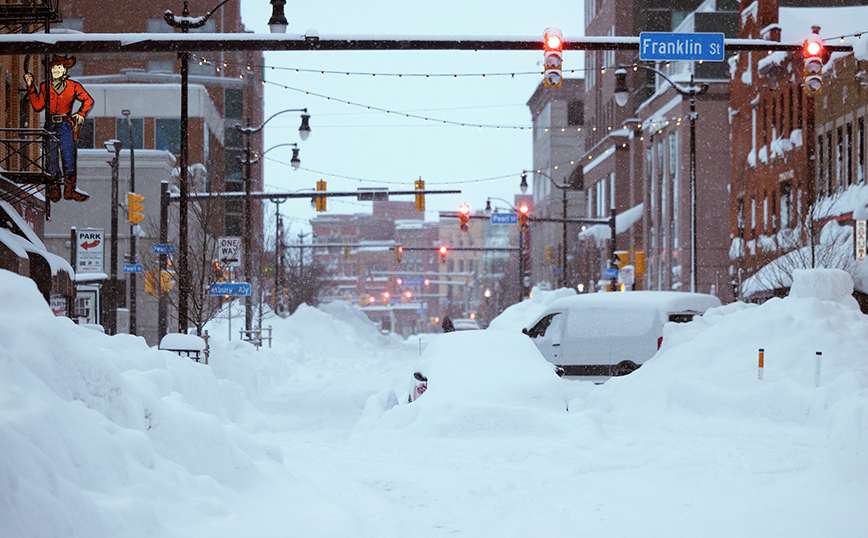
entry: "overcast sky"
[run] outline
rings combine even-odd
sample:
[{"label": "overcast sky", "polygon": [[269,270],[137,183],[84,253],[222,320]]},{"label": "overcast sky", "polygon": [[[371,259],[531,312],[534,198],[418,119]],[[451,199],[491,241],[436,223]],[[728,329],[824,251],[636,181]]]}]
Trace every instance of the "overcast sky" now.
[{"label": "overcast sky", "polygon": [[[532,167],[532,141],[530,129],[513,131],[513,127],[530,128],[531,118],[526,103],[541,80],[541,71],[542,52],[511,51],[499,52],[442,51],[320,52],[266,52],[265,117],[287,108],[309,108],[312,134],[301,146],[301,170],[294,171],[271,160],[265,164],[266,190],[294,191],[314,188],[318,179],[326,179],[329,192],[388,185],[393,190],[412,190],[414,180],[423,178],[427,188],[462,189],[462,195],[428,195],[426,220],[436,220],[438,211],[454,211],[465,201],[474,211],[483,209],[488,195],[511,200],[518,191],[521,171]],[[345,0],[306,2],[287,1],[288,34],[300,35],[313,28],[323,37],[335,35],[540,37],[549,26],[560,28],[566,38],[583,35],[583,3],[546,9],[543,3],[525,0],[471,2],[450,0],[435,2],[381,0],[376,2]],[[285,114],[270,121],[265,130],[265,150],[283,142],[298,142],[298,114]],[[266,32],[271,10],[269,0],[243,0],[242,17],[249,31]],[[294,200],[281,205],[295,233],[307,227],[306,221],[315,215],[308,201]],[[328,215],[370,212],[370,204],[349,199],[331,198]],[[583,66],[582,52],[567,52],[564,58],[565,76],[582,76],[582,72],[567,73]],[[384,75],[399,74],[489,74],[485,77],[397,77]],[[292,148],[277,148],[265,157],[289,163]],[[379,73],[379,77],[355,75],[346,73]],[[406,119],[404,113],[431,119]],[[442,125],[444,121],[468,124],[464,126]],[[517,73],[513,76],[490,76],[495,73]],[[412,201],[412,195],[392,199]],[[322,70],[342,73],[320,75]],[[372,109],[395,111],[389,115]],[[502,126],[478,128],[470,125]]]}]

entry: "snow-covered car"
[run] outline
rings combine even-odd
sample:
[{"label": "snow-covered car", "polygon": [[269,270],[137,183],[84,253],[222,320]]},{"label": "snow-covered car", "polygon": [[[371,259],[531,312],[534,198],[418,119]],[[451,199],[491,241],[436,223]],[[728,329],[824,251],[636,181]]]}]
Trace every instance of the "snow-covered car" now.
[{"label": "snow-covered car", "polygon": [[481,329],[478,323],[475,319],[465,318],[460,318],[453,321],[453,326],[455,331],[476,330]]},{"label": "snow-covered car", "polygon": [[420,400],[435,402],[470,402],[519,406],[541,407],[551,410],[565,410],[567,402],[565,387],[554,365],[547,362],[534,345],[523,335],[517,332],[481,330],[448,333],[437,336],[426,348],[415,371],[408,398],[411,403]]},{"label": "snow-covered car", "polygon": [[566,375],[577,376],[607,377],[629,374],[654,355],[662,344],[663,325],[668,322],[690,322],[693,317],[721,304],[718,298],[706,294],[664,291],[635,291],[626,292],[583,294],[556,300],[521,331],[529,337],[547,360],[563,369]]}]

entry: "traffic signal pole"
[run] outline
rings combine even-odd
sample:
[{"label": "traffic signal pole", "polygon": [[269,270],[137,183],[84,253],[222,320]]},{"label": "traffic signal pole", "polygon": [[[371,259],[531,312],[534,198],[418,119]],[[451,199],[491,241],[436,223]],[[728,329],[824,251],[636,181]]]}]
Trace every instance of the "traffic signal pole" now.
[{"label": "traffic signal pole", "polygon": [[[180,34],[102,34],[39,34],[38,40],[34,34],[4,34],[0,43],[0,55],[144,53],[164,53],[238,51],[373,51],[408,50],[518,50],[537,51],[545,49],[538,36],[511,39],[470,36],[439,39],[415,36],[356,36],[338,35],[334,36],[212,33]],[[639,52],[639,36],[580,36],[573,38],[564,38],[562,50],[618,50]],[[724,44],[725,53],[736,52],[799,51],[804,43],[784,43],[755,39],[743,39],[725,38]],[[853,53],[851,45],[825,45],[825,51]]]}]

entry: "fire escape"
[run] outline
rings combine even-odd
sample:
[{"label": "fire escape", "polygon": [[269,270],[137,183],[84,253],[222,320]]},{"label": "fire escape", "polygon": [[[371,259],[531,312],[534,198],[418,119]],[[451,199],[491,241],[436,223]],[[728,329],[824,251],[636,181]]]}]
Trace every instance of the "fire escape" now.
[{"label": "fire escape", "polygon": [[[19,121],[21,128],[8,128],[10,120],[7,109],[6,128],[0,128],[0,199],[12,203],[20,202],[32,196],[40,191],[45,192],[48,185],[61,182],[62,174],[58,140],[49,132],[41,128],[25,128],[23,121]],[[0,34],[48,32],[52,23],[62,22],[59,6],[59,0],[21,0],[17,2],[0,4]],[[25,56],[23,63],[25,73],[30,71],[30,56]],[[45,200],[45,213],[49,214],[48,199]],[[57,163],[52,174],[51,161]]]}]

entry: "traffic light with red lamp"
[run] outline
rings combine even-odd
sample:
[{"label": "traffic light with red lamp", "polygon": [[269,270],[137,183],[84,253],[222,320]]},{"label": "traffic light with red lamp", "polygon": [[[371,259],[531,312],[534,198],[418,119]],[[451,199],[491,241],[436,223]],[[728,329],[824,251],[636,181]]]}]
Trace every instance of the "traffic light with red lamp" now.
[{"label": "traffic light with red lamp", "polygon": [[520,231],[525,232],[529,231],[529,206],[526,204],[522,204],[518,207]]},{"label": "traffic light with red lamp", "polygon": [[395,255],[395,259],[397,263],[401,263],[402,261],[403,247],[401,246],[396,246],[394,250]]},{"label": "traffic light with red lamp", "polygon": [[446,263],[446,257],[448,250],[448,248],[444,245],[443,245],[439,247],[440,261],[440,263]]},{"label": "traffic light with red lamp", "polygon": [[818,35],[819,28],[814,26],[814,32],[809,38],[805,40],[803,47],[804,65],[804,82],[805,94],[814,95],[822,93],[822,73],[823,65],[828,58],[824,47],[822,38]]},{"label": "traffic light with red lamp", "polygon": [[806,94],[818,94],[822,92],[822,58],[823,46],[819,36],[813,35],[804,42],[803,50],[804,56],[804,86]]},{"label": "traffic light with red lamp", "polygon": [[468,223],[469,223],[470,211],[468,204],[464,203],[459,208],[460,230],[463,232],[468,232],[469,228]]},{"label": "traffic light with red lamp", "polygon": [[561,31],[556,28],[549,28],[545,30],[544,39],[544,66],[543,79],[544,87],[549,88],[560,88],[562,84],[563,37]]}]

